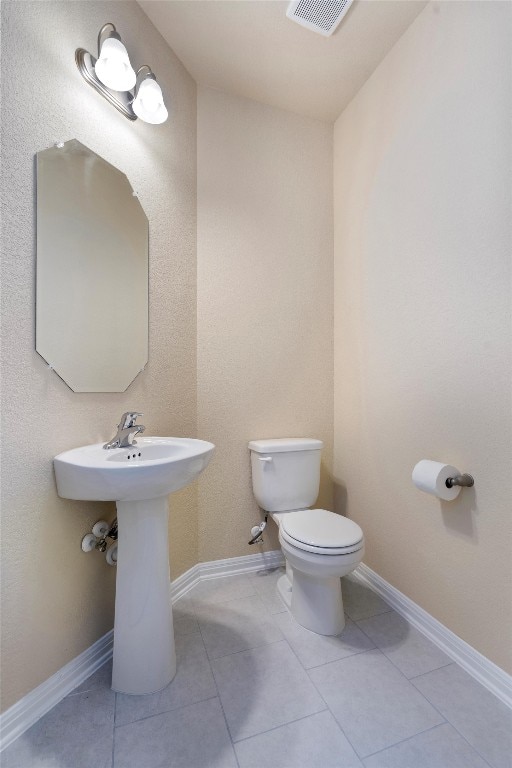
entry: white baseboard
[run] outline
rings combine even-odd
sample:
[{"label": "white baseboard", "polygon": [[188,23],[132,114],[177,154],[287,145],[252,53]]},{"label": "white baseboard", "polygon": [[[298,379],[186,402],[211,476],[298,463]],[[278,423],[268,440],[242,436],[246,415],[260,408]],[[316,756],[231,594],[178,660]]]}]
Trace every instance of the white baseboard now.
[{"label": "white baseboard", "polygon": [[250,555],[200,563],[195,565],[171,583],[171,589],[172,601],[175,602],[187,593],[200,581],[253,572],[262,569],[271,569],[284,564],[284,558],[280,549],[271,551]]},{"label": "white baseboard", "polygon": [[111,630],[78,656],[45,681],[7,710],[0,717],[0,726],[1,742],[0,751],[4,749],[29,728],[112,657],[113,643],[113,630]]},{"label": "white baseboard", "polygon": [[359,581],[369,587],[378,594],[398,613],[423,634],[487,689],[508,706],[512,708],[512,677],[464,641],[372,570],[362,563],[351,575]]},{"label": "white baseboard", "polygon": [[171,599],[173,603],[192,589],[200,580],[200,573],[199,566],[197,563],[184,573],[171,582]]},{"label": "white baseboard", "polygon": [[200,574],[201,580],[207,580],[226,576],[242,574],[256,571],[262,569],[269,569],[284,565],[285,560],[281,550],[275,550],[273,551],[258,553],[251,555],[208,562],[199,564]]},{"label": "white baseboard", "polygon": [[[3,713],[0,717],[0,752],[8,746],[112,657],[113,647],[113,630],[111,630],[73,660]],[[174,603],[201,580],[251,572],[264,568],[276,567],[284,563],[281,550],[197,564],[176,579],[171,584],[171,598]]]}]

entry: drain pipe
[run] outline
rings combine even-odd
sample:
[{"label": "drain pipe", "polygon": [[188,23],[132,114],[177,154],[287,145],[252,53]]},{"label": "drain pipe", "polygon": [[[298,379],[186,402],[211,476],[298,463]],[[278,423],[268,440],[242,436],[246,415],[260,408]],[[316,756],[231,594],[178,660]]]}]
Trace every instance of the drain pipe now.
[{"label": "drain pipe", "polygon": [[268,519],[268,512],[265,515],[265,519],[259,526],[255,526],[251,529],[251,533],[252,539],[247,543],[250,545],[261,543],[263,542],[262,533],[266,526]]}]

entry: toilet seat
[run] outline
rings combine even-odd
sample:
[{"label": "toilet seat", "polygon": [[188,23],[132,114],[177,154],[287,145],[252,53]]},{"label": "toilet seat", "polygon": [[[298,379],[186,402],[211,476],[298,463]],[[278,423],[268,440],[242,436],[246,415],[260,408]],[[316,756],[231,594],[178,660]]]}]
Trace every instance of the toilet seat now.
[{"label": "toilet seat", "polygon": [[301,550],[321,555],[341,555],[353,553],[363,548],[364,544],[362,530],[354,521],[323,509],[311,509],[288,513],[282,516],[280,527],[280,537],[294,547]]}]

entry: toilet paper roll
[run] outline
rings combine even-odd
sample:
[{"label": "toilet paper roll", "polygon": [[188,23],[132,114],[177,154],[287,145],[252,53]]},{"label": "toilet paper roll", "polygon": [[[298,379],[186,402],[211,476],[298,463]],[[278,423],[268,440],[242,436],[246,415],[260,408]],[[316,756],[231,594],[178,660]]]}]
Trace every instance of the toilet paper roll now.
[{"label": "toilet paper roll", "polygon": [[418,489],[444,500],[454,500],[459,494],[461,489],[458,485],[448,489],[446,485],[447,479],[461,474],[459,470],[453,466],[430,460],[421,460],[415,466],[412,473],[412,478],[413,482]]}]

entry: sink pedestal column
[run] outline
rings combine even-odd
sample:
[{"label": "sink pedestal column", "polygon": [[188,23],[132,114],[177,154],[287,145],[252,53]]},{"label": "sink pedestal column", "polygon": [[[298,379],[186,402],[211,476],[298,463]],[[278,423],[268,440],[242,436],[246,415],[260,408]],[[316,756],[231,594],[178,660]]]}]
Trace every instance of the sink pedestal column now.
[{"label": "sink pedestal column", "polygon": [[169,684],[176,672],[176,662],[170,590],[168,530],[168,496],[144,501],[117,501],[118,531],[118,552],[116,589],[112,688],[116,691],[129,694],[148,694],[160,690]]}]

